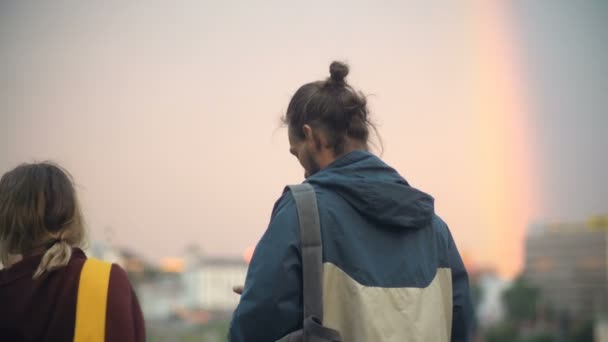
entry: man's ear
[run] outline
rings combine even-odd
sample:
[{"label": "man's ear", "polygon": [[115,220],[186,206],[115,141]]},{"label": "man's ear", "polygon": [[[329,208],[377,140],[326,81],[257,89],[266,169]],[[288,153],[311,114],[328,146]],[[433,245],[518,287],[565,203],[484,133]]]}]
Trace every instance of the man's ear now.
[{"label": "man's ear", "polygon": [[309,140],[314,139],[313,135],[313,130],[311,126],[307,124],[306,124],[302,126],[302,131],[306,140]]},{"label": "man's ear", "polygon": [[327,142],[324,135],[323,135],[319,129],[315,129],[306,123],[302,128],[305,138],[306,141],[313,142],[316,149],[319,150],[324,146],[327,146]]}]

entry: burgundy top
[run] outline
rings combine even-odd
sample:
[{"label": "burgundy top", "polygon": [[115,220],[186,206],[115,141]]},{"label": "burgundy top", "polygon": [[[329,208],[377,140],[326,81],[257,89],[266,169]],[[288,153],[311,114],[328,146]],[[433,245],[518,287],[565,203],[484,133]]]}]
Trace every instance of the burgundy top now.
[{"label": "burgundy top", "polygon": [[[7,269],[0,270],[0,341],[20,342],[25,341],[36,341],[71,342],[74,338],[76,308],[79,278],[86,257],[82,250],[75,248],[68,266],[51,272],[45,277],[34,281],[32,277],[41,259],[41,255],[28,257]],[[111,268],[107,304],[105,341],[138,342],[145,341],[145,330],[144,321],[138,301],[124,270],[114,263]]]}]

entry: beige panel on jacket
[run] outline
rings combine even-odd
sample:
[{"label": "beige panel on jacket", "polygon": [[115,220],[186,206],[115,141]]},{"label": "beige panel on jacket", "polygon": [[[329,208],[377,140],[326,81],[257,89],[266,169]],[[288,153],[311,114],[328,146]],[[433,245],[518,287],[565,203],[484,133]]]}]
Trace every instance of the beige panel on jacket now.
[{"label": "beige panel on jacket", "polygon": [[451,270],[447,268],[439,268],[432,282],[425,288],[393,288],[371,287],[364,286],[357,282],[336,266],[330,263],[325,263],[323,281],[324,313],[323,322],[325,326],[338,330],[342,335],[344,341],[352,342],[363,341],[428,342],[446,342],[450,341],[452,318],[452,291]]}]

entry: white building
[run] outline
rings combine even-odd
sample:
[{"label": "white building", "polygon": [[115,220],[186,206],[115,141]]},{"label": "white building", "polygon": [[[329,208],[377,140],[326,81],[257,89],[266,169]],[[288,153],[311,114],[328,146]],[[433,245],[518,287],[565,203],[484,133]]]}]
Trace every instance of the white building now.
[{"label": "white building", "polygon": [[232,292],[232,288],[236,285],[240,285],[244,284],[248,266],[246,262],[239,258],[200,258],[197,260],[190,260],[187,264],[186,268],[182,274],[184,287],[184,306],[191,308],[200,308],[210,311],[233,311],[239,300],[239,296]]},{"label": "white building", "polygon": [[478,285],[481,289],[481,301],[477,309],[477,314],[479,321],[479,325],[482,327],[487,327],[499,322],[503,319],[505,314],[502,299],[502,294],[512,283],[501,278],[495,272],[484,272],[477,275],[477,281]]},{"label": "white building", "polygon": [[183,297],[182,286],[178,275],[164,275],[152,281],[146,281],[138,284],[136,291],[146,320],[152,321],[159,320],[165,320],[172,316],[182,305]]},{"label": "white building", "polygon": [[125,259],[121,254],[118,249],[106,243],[99,241],[93,241],[84,251],[87,256],[113,263],[120,265],[123,268],[125,268]]}]

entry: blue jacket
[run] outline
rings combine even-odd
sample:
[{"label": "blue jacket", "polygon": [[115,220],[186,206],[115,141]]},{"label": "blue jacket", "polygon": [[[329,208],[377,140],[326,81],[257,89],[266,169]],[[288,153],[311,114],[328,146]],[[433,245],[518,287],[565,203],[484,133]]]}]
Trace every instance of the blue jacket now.
[{"label": "blue jacket", "polygon": [[[469,341],[473,315],[467,273],[448,227],[434,212],[433,197],[411,187],[397,172],[371,153],[356,150],[340,158],[306,180],[316,189],[323,241],[323,283],[324,325],[340,331],[346,341]],[[229,341],[275,341],[290,332],[301,328],[303,319],[301,259],[299,241],[299,227],[294,199],[286,189],[274,207],[269,227],[257,245],[248,272],[242,297],[231,322]]]}]

